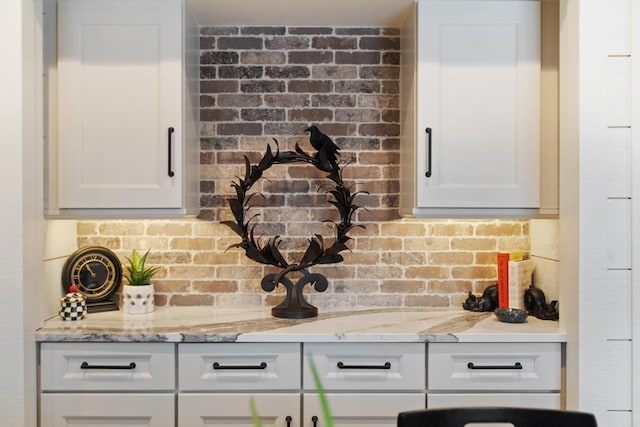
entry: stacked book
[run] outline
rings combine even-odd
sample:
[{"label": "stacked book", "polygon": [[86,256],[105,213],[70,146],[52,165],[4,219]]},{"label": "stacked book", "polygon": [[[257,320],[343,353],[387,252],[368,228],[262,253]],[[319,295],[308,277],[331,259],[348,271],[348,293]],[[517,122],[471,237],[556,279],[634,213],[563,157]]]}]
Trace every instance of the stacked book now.
[{"label": "stacked book", "polygon": [[530,259],[528,254],[520,251],[514,251],[512,252],[498,252],[497,257],[498,285],[498,307],[503,308],[510,308],[525,309],[524,298],[524,293],[532,284],[532,277],[535,266],[534,260]]}]

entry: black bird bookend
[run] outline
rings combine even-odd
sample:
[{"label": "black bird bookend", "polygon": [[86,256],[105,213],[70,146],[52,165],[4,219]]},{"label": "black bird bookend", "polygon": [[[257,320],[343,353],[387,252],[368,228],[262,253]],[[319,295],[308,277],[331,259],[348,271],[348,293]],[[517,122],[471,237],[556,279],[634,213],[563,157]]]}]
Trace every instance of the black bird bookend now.
[{"label": "black bird bookend", "polygon": [[498,284],[494,284],[487,287],[483,292],[482,296],[478,297],[469,292],[468,297],[462,305],[463,309],[476,312],[494,311],[498,306]]},{"label": "black bird bookend", "polygon": [[305,132],[310,132],[310,142],[313,148],[317,150],[315,158],[317,159],[319,169],[326,171],[330,171],[336,168],[338,152],[341,149],[334,143],[330,137],[323,133],[314,125],[313,125],[305,129]]},{"label": "black bird bookend", "polygon": [[532,315],[541,320],[558,320],[559,318],[558,301],[554,300],[549,303],[546,302],[546,298],[544,293],[541,289],[535,288],[532,284],[525,292],[524,296],[526,309],[529,315]]}]

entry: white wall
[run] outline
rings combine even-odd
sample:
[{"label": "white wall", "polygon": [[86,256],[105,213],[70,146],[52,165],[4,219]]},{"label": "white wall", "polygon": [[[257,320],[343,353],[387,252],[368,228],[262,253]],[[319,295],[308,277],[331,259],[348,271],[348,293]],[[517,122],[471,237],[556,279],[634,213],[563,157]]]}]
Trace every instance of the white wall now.
[{"label": "white wall", "polygon": [[40,68],[36,54],[39,48],[39,14],[36,0],[3,0],[0,6],[0,50],[2,57],[0,64],[0,132],[2,136],[0,163],[0,253],[0,293],[0,324],[2,328],[2,355],[0,363],[0,425],[4,427],[17,426],[32,426],[36,424],[36,366],[34,332],[41,322],[41,294],[44,223],[42,216],[42,150],[37,141],[41,141],[41,99],[39,94]]},{"label": "white wall", "polygon": [[595,413],[601,426],[606,427],[607,394],[608,377],[606,346],[606,322],[603,316],[603,298],[606,281],[606,181],[603,177],[605,170],[603,163],[606,151],[605,140],[606,132],[604,83],[606,79],[606,30],[602,20],[606,13],[605,1],[562,0],[560,6],[560,257],[560,276],[561,325],[568,333],[566,371],[567,407]]},{"label": "white wall", "polygon": [[25,391],[23,376],[24,369],[23,328],[22,320],[23,308],[23,295],[21,288],[23,280],[22,263],[23,240],[22,231],[23,222],[22,217],[22,100],[21,84],[22,80],[21,47],[21,4],[19,0],[3,2],[0,17],[0,51],[3,57],[0,84],[0,113],[3,139],[0,161],[0,197],[2,201],[2,208],[0,212],[0,243],[3,255],[0,262],[3,273],[0,277],[0,287],[3,297],[0,301],[0,323],[3,329],[3,357],[0,361],[0,376],[4,379],[0,384],[0,425],[22,425],[24,417]]},{"label": "white wall", "polygon": [[531,257],[535,262],[536,267],[533,276],[533,282],[535,286],[543,291],[547,302],[559,299],[558,295],[559,279],[558,280],[560,262],[559,253],[559,221],[556,219],[532,219],[530,223]]}]

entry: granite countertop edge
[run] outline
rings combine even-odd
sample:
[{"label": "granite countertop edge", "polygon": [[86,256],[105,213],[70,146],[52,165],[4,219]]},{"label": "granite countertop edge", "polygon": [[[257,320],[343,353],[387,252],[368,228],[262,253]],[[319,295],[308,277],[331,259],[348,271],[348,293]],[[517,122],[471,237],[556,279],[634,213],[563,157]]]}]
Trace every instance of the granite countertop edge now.
[{"label": "granite countertop edge", "polygon": [[285,319],[272,317],[269,308],[165,307],[160,307],[152,313],[141,315],[128,315],[118,311],[88,314],[83,320],[65,321],[57,317],[49,319],[35,332],[36,342],[158,342],[181,343],[260,342],[393,342],[401,343],[458,342],[566,342],[567,334],[560,327],[558,321],[543,321],[530,316],[524,324],[501,323],[491,312],[478,313],[458,309],[406,308],[320,309],[317,317],[302,319]]}]

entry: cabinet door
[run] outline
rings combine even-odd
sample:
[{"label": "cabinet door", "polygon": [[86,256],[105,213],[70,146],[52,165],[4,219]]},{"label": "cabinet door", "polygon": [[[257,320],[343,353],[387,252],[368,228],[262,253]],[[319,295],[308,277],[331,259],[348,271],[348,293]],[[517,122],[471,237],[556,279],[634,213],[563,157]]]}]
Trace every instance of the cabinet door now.
[{"label": "cabinet door", "polygon": [[73,394],[53,394],[43,393],[41,399],[41,414],[40,425],[48,427],[99,427],[121,426],[175,427],[175,398],[173,394],[101,394],[95,393]]},{"label": "cabinet door", "polygon": [[298,393],[284,394],[261,394],[253,393],[221,394],[203,393],[189,394],[184,393],[179,395],[178,402],[179,412],[177,425],[190,427],[221,426],[253,427],[250,405],[251,398],[254,401],[257,413],[264,427],[300,427],[300,397]]},{"label": "cabinet door", "polygon": [[551,409],[561,409],[561,399],[559,393],[521,393],[452,393],[448,394],[442,393],[427,393],[427,408],[460,407],[487,406],[510,407],[521,407]]},{"label": "cabinet door", "polygon": [[540,6],[538,2],[518,1],[446,1],[418,1],[418,68],[416,168],[417,178],[417,206],[432,208],[537,208],[539,204],[539,179]]},{"label": "cabinet door", "polygon": [[[334,420],[334,425],[338,427],[367,427],[376,426],[395,427],[397,423],[397,416],[399,412],[425,408],[425,395],[421,393],[401,393],[385,394],[381,393],[369,394],[339,394],[327,394],[327,398]],[[303,427],[322,427],[326,426],[322,412],[318,395],[314,393],[305,393],[303,403]]]},{"label": "cabinet door", "polygon": [[182,4],[180,0],[59,0],[58,12],[58,196],[60,208],[178,208],[182,206],[182,64]]}]

